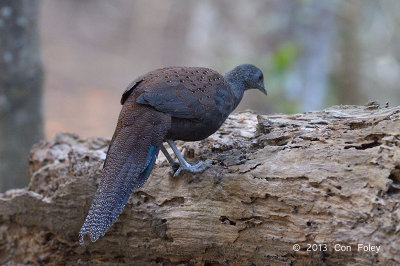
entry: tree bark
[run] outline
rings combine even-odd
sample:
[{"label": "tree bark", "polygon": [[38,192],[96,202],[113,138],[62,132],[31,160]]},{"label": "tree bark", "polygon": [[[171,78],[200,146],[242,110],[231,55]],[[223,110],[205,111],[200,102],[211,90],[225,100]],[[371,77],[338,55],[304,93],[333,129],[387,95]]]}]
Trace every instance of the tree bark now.
[{"label": "tree bark", "polygon": [[[31,182],[28,189],[11,190],[0,195],[0,264],[8,263],[57,264],[115,263],[145,265],[165,264],[170,265],[182,264],[195,265],[215,264],[228,265],[258,265],[351,264],[362,265],[371,264],[398,265],[400,261],[400,208],[400,108],[380,108],[376,105],[364,106],[337,106],[321,111],[290,115],[281,114],[261,116],[248,112],[232,115],[218,132],[204,141],[182,144],[187,158],[211,159],[214,165],[201,174],[183,174],[175,178],[171,177],[168,164],[161,157],[147,182],[141,189],[132,194],[122,214],[105,236],[93,244],[86,238],[85,246],[78,245],[78,234],[95,193],[109,141],[101,138],[83,138],[68,134],[59,134],[52,140],[35,145],[31,150],[30,165]],[[360,244],[380,246],[379,251],[358,251]],[[295,244],[299,245],[301,251],[294,251]]]},{"label": "tree bark", "polygon": [[42,103],[42,67],[39,48],[38,21],[39,0],[1,0],[0,5],[0,48],[0,163],[0,192],[13,188],[26,186],[29,181],[27,174],[28,165],[25,159],[28,155],[30,147],[36,142],[43,138]]}]

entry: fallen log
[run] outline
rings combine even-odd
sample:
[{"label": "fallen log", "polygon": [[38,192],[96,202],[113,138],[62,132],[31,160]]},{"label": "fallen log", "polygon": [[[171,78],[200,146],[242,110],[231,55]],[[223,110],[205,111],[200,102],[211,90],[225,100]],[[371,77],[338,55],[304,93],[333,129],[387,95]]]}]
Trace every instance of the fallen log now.
[{"label": "fallen log", "polygon": [[0,195],[0,263],[51,264],[121,263],[142,265],[171,264],[207,265],[212,264],[246,265],[285,264],[373,264],[398,265],[400,261],[400,107],[386,108],[371,105],[367,106],[337,106],[321,111],[289,115],[258,115],[248,111],[232,115],[218,132],[202,142],[179,143],[189,160],[212,160],[213,166],[201,174],[183,174],[172,178],[168,164],[161,155],[147,183],[132,194],[122,214],[106,235],[93,244],[86,238],[86,246],[79,246],[78,233],[89,208],[98,184],[109,140],[96,137],[84,138],[71,134],[58,134],[54,139],[36,144],[31,151],[29,174],[32,181],[27,189],[10,190]]}]

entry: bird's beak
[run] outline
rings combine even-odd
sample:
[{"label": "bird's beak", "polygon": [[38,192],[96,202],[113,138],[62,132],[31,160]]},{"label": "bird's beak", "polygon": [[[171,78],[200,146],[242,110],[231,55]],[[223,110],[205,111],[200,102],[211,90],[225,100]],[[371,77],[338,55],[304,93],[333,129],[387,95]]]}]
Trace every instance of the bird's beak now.
[{"label": "bird's beak", "polygon": [[258,89],[264,94],[267,95],[267,90],[264,85],[263,82],[259,87]]}]

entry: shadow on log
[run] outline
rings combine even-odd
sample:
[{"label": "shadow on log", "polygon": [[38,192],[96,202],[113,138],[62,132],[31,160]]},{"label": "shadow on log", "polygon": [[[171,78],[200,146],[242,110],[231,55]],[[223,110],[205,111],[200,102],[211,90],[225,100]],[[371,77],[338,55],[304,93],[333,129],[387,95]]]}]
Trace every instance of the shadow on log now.
[{"label": "shadow on log", "polygon": [[[232,115],[218,132],[204,141],[193,143],[182,143],[187,158],[212,159],[213,166],[201,174],[183,174],[176,178],[171,177],[169,166],[161,156],[148,181],[143,188],[132,194],[121,216],[102,239],[84,246],[78,245],[78,233],[92,201],[99,179],[108,141],[101,138],[83,138],[69,134],[59,134],[52,140],[35,145],[31,150],[30,167],[31,182],[28,189],[10,190],[0,196],[0,263],[67,264],[105,263],[154,264],[227,264],[236,265],[295,264],[373,264],[398,265],[400,261],[400,208],[400,108],[380,108],[372,106],[336,106],[322,111],[299,114],[258,116],[250,112]],[[380,246],[379,250],[359,251],[359,244]],[[300,251],[293,251],[293,244],[300,244]]]}]

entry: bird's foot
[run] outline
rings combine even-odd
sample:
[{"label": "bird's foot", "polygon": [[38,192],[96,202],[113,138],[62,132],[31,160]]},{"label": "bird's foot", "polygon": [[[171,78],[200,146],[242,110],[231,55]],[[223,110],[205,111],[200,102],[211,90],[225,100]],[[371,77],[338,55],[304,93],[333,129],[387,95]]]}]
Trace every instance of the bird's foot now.
[{"label": "bird's foot", "polygon": [[173,175],[179,170],[180,166],[180,165],[179,163],[174,161],[174,163],[173,161],[170,165],[171,169],[172,176]]},{"label": "bird's foot", "polygon": [[184,165],[179,165],[179,168],[175,171],[174,176],[175,177],[177,176],[183,171],[194,173],[198,173],[202,172],[211,166],[211,162],[208,160],[206,161],[202,161],[194,165],[191,165],[188,163]]}]

